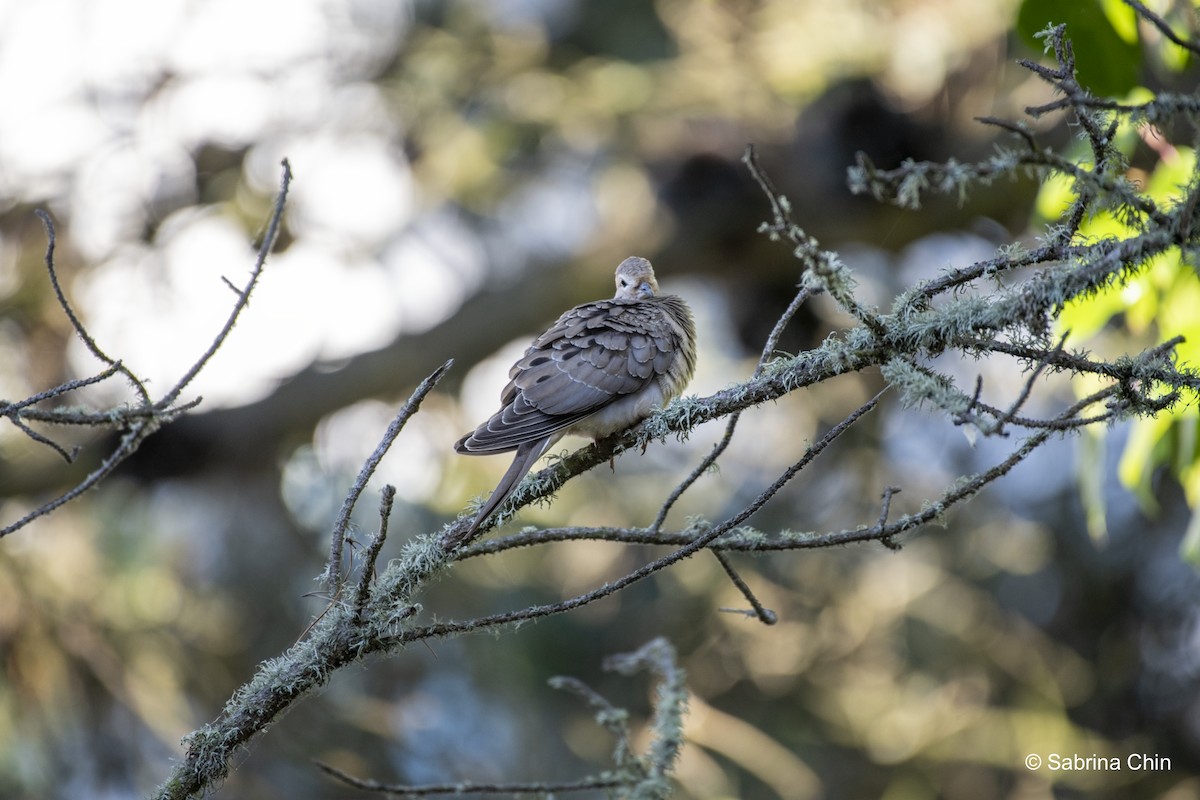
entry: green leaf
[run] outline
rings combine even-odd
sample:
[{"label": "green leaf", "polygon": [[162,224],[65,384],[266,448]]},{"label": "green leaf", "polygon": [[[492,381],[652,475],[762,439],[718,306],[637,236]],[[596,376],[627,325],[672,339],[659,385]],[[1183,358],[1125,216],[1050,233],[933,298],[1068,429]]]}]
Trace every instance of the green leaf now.
[{"label": "green leaf", "polygon": [[1080,439],[1080,456],[1078,474],[1081,498],[1085,511],[1088,532],[1092,540],[1098,544],[1107,542],[1106,507],[1104,491],[1105,469],[1105,446],[1106,430],[1097,426],[1086,427]]},{"label": "green leaf", "polygon": [[1034,36],[1049,25],[1065,24],[1074,49],[1078,79],[1084,87],[1099,95],[1121,96],[1141,83],[1141,52],[1135,38],[1127,42],[1128,24],[1119,23],[1120,31],[1114,28],[1113,20],[1132,19],[1134,11],[1126,6],[1123,11],[1102,0],[1024,0],[1018,12],[1017,31],[1031,48],[1039,52],[1043,49],[1041,41]]},{"label": "green leaf", "polygon": [[1180,554],[1183,559],[1191,564],[1196,568],[1200,569],[1200,510],[1194,510],[1191,517],[1183,539],[1180,545]]},{"label": "green leaf", "polygon": [[1148,514],[1155,513],[1159,508],[1152,481],[1155,467],[1165,461],[1168,450],[1172,416],[1164,413],[1156,417],[1139,419],[1133,427],[1118,466],[1118,475],[1123,485],[1134,493],[1143,509]]}]

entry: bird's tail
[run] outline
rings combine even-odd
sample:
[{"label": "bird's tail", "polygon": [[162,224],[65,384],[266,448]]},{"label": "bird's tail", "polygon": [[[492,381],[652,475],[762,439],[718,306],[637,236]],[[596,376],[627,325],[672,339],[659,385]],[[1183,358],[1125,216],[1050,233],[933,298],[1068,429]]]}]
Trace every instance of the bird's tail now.
[{"label": "bird's tail", "polygon": [[479,527],[512,493],[537,460],[541,457],[551,444],[551,437],[521,444],[516,451],[514,459],[487,501],[483,505],[468,530],[463,534],[462,539],[470,539]]}]

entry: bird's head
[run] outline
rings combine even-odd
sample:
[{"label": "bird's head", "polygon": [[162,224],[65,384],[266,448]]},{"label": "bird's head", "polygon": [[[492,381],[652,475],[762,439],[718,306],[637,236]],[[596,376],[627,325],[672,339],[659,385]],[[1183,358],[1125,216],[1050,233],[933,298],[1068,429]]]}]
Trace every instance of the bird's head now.
[{"label": "bird's head", "polygon": [[613,299],[624,300],[644,300],[657,295],[659,290],[651,263],[643,257],[630,257],[621,262],[616,271],[615,277],[616,293]]}]

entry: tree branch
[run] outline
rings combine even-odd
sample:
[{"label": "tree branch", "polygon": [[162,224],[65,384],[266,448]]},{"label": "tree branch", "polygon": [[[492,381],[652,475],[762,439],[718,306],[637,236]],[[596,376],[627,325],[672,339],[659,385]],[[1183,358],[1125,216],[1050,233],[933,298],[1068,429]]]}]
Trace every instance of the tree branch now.
[{"label": "tree branch", "polygon": [[[751,377],[707,397],[683,397],[635,427],[577,451],[524,480],[511,501],[513,510],[551,495],[566,481],[628,449],[673,435],[683,437],[705,422],[727,417],[725,435],[664,501],[646,528],[577,528],[524,532],[488,541],[463,541],[470,514],[433,533],[413,535],[381,575],[369,580],[387,524],[385,510],[351,601],[343,597],[342,551],[351,511],[383,453],[439,375],[431,375],[400,413],[355,482],[333,527],[325,579],[334,592],[330,607],[292,649],[262,664],[214,721],[186,738],[187,753],[157,795],[162,798],[190,798],[223,778],[234,755],[300,699],[329,680],[331,673],[369,655],[391,653],[414,642],[503,628],[576,609],[615,594],[707,548],[719,554],[807,549],[870,541],[897,548],[900,536],[939,519],[1020,464],[1052,437],[1111,420],[1161,413],[1200,389],[1200,375],[1173,362],[1177,338],[1129,357],[1109,361],[1066,351],[1051,325],[1066,304],[1138,276],[1155,257],[1192,242],[1190,204],[1158,206],[1117,173],[1118,154],[1111,148],[1113,122],[1074,81],[1074,54],[1060,27],[1045,34],[1057,64],[1029,68],[1064,94],[1062,99],[1030,110],[1035,115],[1066,108],[1077,116],[1091,148],[1091,167],[1042,150],[1031,133],[1009,124],[1027,148],[972,165],[908,163],[896,170],[880,171],[863,158],[849,180],[859,190],[912,207],[926,190],[965,193],[966,187],[1027,171],[1064,174],[1076,184],[1076,201],[1035,251],[1014,246],[986,261],[959,268],[901,293],[888,311],[869,308],[859,300],[851,271],[792,221],[789,204],[758,166],[751,148],[745,162],[767,197],[772,215],[761,231],[789,245],[803,272],[802,289],[769,338]],[[818,533],[782,531],[764,535],[748,526],[752,518],[835,441],[881,404],[877,394],[812,443],[751,500],[715,524],[698,519],[679,532],[662,530],[672,505],[725,453],[742,412],[814,384],[876,367],[905,402],[939,409],[952,424],[970,424],[984,436],[1006,436],[1013,427],[1029,433],[989,469],[951,482],[915,512],[891,518],[896,486],[882,488],[877,516],[856,528]],[[671,548],[625,574],[565,599],[463,619],[421,618],[419,598],[426,585],[455,561],[529,545],[592,539]],[[637,774],[648,796],[659,797],[678,748],[684,681],[666,645],[651,645],[623,664],[650,666],[663,677],[648,768]],[[1007,355],[1020,360],[1028,374],[1009,403],[985,404],[981,380],[968,392],[929,364],[946,351],[977,356]],[[797,309],[817,288],[827,292],[855,323],[812,349],[795,355],[776,354],[779,335]],[[1105,385],[1052,416],[1035,419],[1024,409],[1051,371],[1103,377]],[[1136,226],[1128,235],[1076,242],[1082,220],[1096,208],[1117,208]],[[448,793],[450,785],[399,788],[325,769],[360,789],[396,793]],[[765,623],[773,620],[722,554],[717,558]],[[618,725],[616,762],[632,764],[625,733]],[[581,684],[562,681],[602,708],[609,708]],[[549,784],[493,784],[508,792]],[[1200,193],[1195,176],[1187,195]]]}]

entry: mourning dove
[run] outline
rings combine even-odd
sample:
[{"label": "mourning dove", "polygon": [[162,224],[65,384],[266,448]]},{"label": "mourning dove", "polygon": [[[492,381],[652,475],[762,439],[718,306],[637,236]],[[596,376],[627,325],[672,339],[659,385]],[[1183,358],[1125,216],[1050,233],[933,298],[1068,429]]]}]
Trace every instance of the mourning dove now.
[{"label": "mourning dove", "polygon": [[501,394],[501,409],[454,445],[458,454],[487,455],[516,450],[514,460],[462,538],[467,538],[509,496],[537,460],[563,436],[571,432],[599,439],[635,424],[680,394],[693,375],[696,360],[694,323],[688,306],[680,297],[660,294],[651,263],[644,258],[632,257],[621,262],[615,273],[616,293],[612,299],[581,304],[563,314],[547,331],[535,339],[509,372],[510,381]]}]

